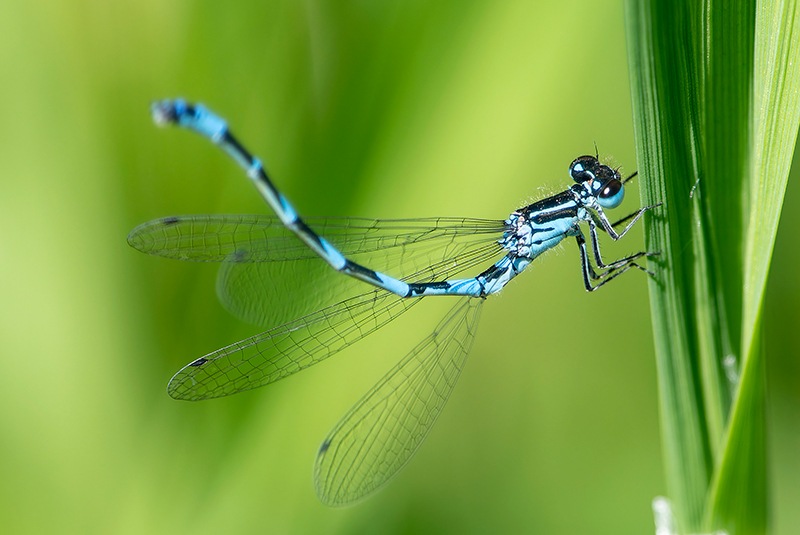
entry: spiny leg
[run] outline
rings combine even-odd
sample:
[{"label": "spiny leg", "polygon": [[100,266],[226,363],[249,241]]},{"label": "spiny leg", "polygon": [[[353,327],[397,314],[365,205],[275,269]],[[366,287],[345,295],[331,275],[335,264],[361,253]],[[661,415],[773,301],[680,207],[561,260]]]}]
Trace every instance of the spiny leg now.
[{"label": "spiny leg", "polygon": [[590,236],[592,244],[592,249],[598,269],[617,269],[625,265],[638,258],[657,255],[659,253],[653,253],[642,251],[606,264],[602,259],[599,244],[596,225],[594,221],[590,219],[588,222],[590,229]]},{"label": "spiny leg", "polygon": [[[611,226],[615,228],[618,226],[634,217],[638,214],[640,210],[637,210],[618,220],[611,224]],[[658,203],[654,205],[652,205],[653,208],[661,206],[664,203]]]},{"label": "spiny leg", "polygon": [[[663,203],[657,203],[657,204],[645,206],[619,221],[613,224],[608,219],[603,210],[599,206],[596,208],[597,218],[596,220],[614,241],[618,240],[625,235],[642,216],[646,211],[660,206]],[[623,230],[618,233],[613,226],[619,224],[629,219],[630,220]]]},{"label": "spiny leg", "polygon": [[[620,260],[615,267],[610,267],[605,271],[599,274],[595,272],[590,262],[588,253],[586,249],[586,240],[581,232],[575,237],[579,247],[585,289],[590,292],[594,291],[633,267],[637,268],[652,276],[655,275],[632,260],[643,256],[650,255],[647,253],[640,253],[629,258]],[[596,284],[592,284],[592,280],[600,281]]]},{"label": "spiny leg", "polygon": [[615,270],[610,270],[603,274],[603,278],[594,286],[588,285],[586,290],[591,292],[596,290],[617,277],[627,271],[633,267],[637,268],[647,273],[652,275],[652,273],[633,261],[623,267]]},{"label": "spiny leg", "polygon": [[636,216],[639,211],[640,210],[637,210],[618,220],[611,224],[611,226],[615,228],[625,222]]}]

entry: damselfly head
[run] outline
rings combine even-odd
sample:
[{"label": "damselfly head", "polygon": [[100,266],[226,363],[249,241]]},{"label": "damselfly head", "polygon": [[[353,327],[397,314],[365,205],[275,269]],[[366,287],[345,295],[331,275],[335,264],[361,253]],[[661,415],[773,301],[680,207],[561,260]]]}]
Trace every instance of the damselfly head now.
[{"label": "damselfly head", "polygon": [[574,181],[582,185],[597,199],[598,204],[604,208],[615,208],[621,203],[624,197],[624,188],[618,171],[606,165],[600,163],[596,156],[586,155],[575,159],[570,166],[570,174]]}]

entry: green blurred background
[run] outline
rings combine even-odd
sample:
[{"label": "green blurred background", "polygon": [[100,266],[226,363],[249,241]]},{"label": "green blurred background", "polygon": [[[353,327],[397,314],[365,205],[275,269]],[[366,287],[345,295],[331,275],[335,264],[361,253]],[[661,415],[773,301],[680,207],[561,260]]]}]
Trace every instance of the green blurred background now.
[{"label": "green blurred background", "polygon": [[[324,364],[269,387],[225,399],[194,404],[172,401],[164,390],[170,375],[188,361],[259,330],[233,319],[217,302],[214,289],[216,267],[150,258],[127,247],[125,236],[136,224],[160,216],[188,213],[267,213],[267,207],[233,164],[197,136],[154,128],[147,109],[152,99],[178,95],[205,102],[227,117],[241,137],[266,160],[277,183],[304,214],[403,217],[446,215],[504,218],[510,210],[564,187],[571,158],[595,150],[630,172],[635,165],[621,2],[362,1],[334,2],[275,0],[250,3],[75,0],[68,2],[10,0],[0,4],[0,259],[2,363],[0,383],[0,528],[3,532],[188,533],[653,533],[650,500],[666,492],[661,468],[656,384],[645,277],[635,273],[592,295],[584,293],[574,244],[548,255],[485,307],[473,355],[447,408],[413,462],[383,491],[355,507],[333,510],[320,505],[313,492],[311,470],[318,445],[341,415],[413,345],[402,332],[429,333],[442,309],[432,301]],[[790,183],[765,309],[769,373],[770,464],[776,533],[797,533],[798,501],[800,302],[797,172]],[[606,248],[612,256],[641,248],[641,231]],[[618,214],[638,205],[636,185]]]}]

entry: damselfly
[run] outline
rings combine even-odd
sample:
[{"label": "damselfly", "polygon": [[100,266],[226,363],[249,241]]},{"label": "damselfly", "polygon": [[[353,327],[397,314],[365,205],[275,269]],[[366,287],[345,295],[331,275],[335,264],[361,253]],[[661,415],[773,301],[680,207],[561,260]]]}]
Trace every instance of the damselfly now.
[{"label": "damselfly", "polygon": [[[655,253],[640,252],[608,263],[601,258],[598,230],[620,240],[651,206],[646,206],[613,224],[603,211],[620,205],[626,182],[615,169],[600,163],[597,156],[581,156],[572,162],[568,171],[575,183],[562,192],[511,212],[506,220],[445,218],[377,220],[353,218],[302,218],[271,181],[260,161],[249,153],[230,132],[224,120],[202,106],[169,99],[152,105],[154,120],[160,124],[172,123],[197,132],[227,152],[245,171],[277,216],[249,215],[204,215],[167,217],[142,224],[131,232],[127,241],[141,252],[183,260],[223,262],[218,287],[221,300],[236,315],[251,322],[277,326],[192,361],[173,376],[167,393],[175,399],[200,400],[233,394],[269,384],[317,363],[375,331],[428,296],[457,296],[457,301],[441,322],[362,398],[332,430],[319,449],[314,472],[317,493],[322,501],[335,506],[357,501],[382,486],[408,462],[430,430],[456,383],[471,347],[481,306],[487,296],[497,293],[537,257],[569,236],[576,237],[586,291],[593,291],[633,267],[651,273],[635,261]],[[301,280],[314,286],[296,306],[297,319],[286,322],[286,313],[269,307],[270,293],[298,291],[290,280]],[[589,254],[581,223],[587,225],[592,248]],[[479,274],[470,276],[470,269],[485,266]],[[302,273],[304,277],[291,277],[287,270]],[[325,273],[335,274],[335,280],[326,280]],[[628,222],[620,232],[614,228]]]}]

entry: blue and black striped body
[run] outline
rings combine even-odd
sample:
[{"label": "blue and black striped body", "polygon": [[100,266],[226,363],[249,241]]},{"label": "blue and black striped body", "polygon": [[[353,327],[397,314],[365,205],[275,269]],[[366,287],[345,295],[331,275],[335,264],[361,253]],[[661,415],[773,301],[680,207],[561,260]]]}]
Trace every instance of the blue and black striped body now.
[{"label": "blue and black striped body", "polygon": [[482,298],[498,292],[512,279],[526,268],[536,257],[560,243],[566,237],[580,235],[579,222],[592,220],[591,214],[587,209],[601,210],[590,191],[577,184],[565,191],[513,212],[506,221],[507,228],[499,244],[509,252],[503,258],[475,277],[431,282],[405,282],[390,275],[373,270],[349,259],[305,223],[291,204],[274,185],[265,172],[261,161],[250,154],[230,133],[225,121],[200,105],[192,105],[180,100],[170,100],[156,103],[152,109],[158,123],[174,123],[197,132],[211,140],[218,145],[243,167],[261,194],[283,223],[335,270],[405,298],[440,295],[465,296]]}]

